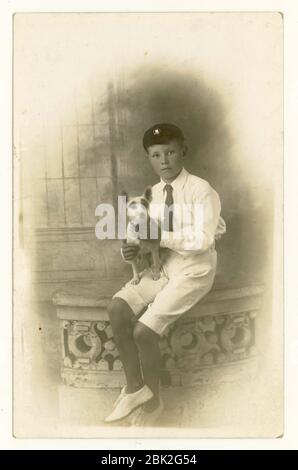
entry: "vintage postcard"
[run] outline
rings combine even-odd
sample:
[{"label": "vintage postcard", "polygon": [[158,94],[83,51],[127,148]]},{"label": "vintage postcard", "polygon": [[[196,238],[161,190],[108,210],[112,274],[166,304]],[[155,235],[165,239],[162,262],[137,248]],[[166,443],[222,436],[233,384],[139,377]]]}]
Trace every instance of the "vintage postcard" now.
[{"label": "vintage postcard", "polygon": [[280,12],[209,12],[119,13],[16,13],[13,20],[14,259],[14,436],[19,438],[211,437],[275,438],[283,435],[283,18]]}]

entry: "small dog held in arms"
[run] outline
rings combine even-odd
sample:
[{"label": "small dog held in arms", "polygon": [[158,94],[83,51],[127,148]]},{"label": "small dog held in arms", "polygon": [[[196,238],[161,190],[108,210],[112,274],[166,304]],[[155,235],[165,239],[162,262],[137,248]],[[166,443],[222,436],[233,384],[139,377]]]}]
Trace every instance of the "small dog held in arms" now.
[{"label": "small dog held in arms", "polygon": [[[148,255],[152,254],[152,262],[151,266],[152,276],[154,280],[158,280],[160,277],[160,262],[159,251],[161,232],[160,225],[153,219],[149,216],[149,208],[152,197],[152,192],[151,187],[147,187],[143,195],[139,197],[128,198],[126,207],[128,224],[127,227],[127,237],[124,243],[134,243],[140,246],[140,250],[137,258],[131,261],[126,261],[132,265],[133,272],[133,276],[131,283],[135,285],[140,282],[139,263],[141,259],[146,258],[148,262]],[[127,197],[127,194],[123,193]]]}]

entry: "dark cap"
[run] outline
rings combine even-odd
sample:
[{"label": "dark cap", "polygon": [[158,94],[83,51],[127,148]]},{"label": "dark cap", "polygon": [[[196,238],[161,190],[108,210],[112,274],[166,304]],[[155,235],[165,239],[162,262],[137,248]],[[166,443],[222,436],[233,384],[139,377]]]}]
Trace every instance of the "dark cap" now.
[{"label": "dark cap", "polygon": [[174,125],[169,123],[160,123],[162,124],[157,124],[146,131],[143,138],[143,145],[146,151],[149,146],[153,145],[162,144],[167,144],[171,140],[175,139],[183,141],[184,140],[184,136],[181,129]]}]

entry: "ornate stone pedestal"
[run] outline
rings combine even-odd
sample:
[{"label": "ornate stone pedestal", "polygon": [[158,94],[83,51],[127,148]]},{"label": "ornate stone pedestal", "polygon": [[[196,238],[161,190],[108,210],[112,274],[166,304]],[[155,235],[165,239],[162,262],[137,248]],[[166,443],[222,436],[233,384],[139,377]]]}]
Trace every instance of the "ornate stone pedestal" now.
[{"label": "ornate stone pedestal", "polygon": [[[228,370],[235,371],[235,366],[239,365],[239,371],[249,370],[249,366],[256,355],[255,323],[261,304],[263,290],[261,286],[251,286],[235,289],[215,290],[211,292],[196,306],[171,326],[160,342],[163,363],[162,372],[162,384],[170,386],[189,386],[226,378]],[[109,324],[106,308],[110,298],[97,298],[87,293],[56,293],[53,299],[61,327],[62,358],[61,373],[64,384],[76,387],[117,388],[124,384],[124,376],[118,352],[114,343],[112,330]]]}]

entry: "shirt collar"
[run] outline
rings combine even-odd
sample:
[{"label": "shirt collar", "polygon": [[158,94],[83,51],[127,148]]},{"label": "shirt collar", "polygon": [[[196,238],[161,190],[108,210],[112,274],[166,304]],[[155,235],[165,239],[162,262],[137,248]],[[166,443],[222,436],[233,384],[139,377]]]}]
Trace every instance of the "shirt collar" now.
[{"label": "shirt collar", "polygon": [[[182,168],[182,169],[177,177],[171,183],[171,185],[175,191],[183,189],[185,183],[188,175],[189,175],[188,171],[184,168]],[[161,183],[163,189],[166,184],[162,179],[161,179]]]}]

